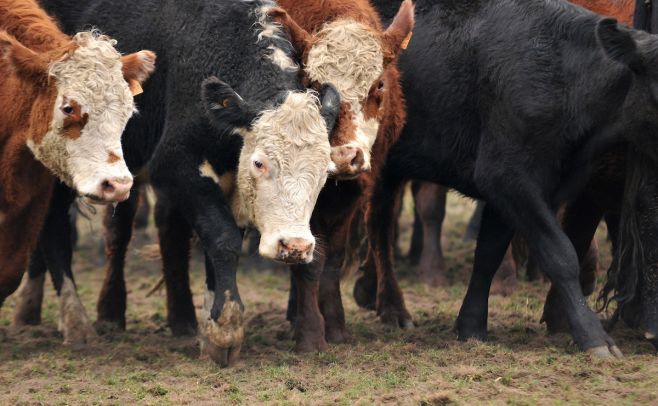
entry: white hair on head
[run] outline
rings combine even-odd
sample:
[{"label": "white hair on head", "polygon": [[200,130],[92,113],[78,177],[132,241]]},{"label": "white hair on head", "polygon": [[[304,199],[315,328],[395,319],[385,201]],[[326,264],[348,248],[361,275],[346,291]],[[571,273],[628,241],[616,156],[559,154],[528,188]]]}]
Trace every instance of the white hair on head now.
[{"label": "white hair on head", "polygon": [[341,19],[327,24],[316,34],[317,41],[313,45],[308,54],[308,58],[304,68],[310,79],[322,83],[332,83],[338,90],[342,100],[350,103],[352,109],[355,113],[361,109],[361,104],[367,97],[370,89],[375,80],[380,77],[383,72],[383,52],[381,43],[375,32],[360,23],[350,20]]},{"label": "white hair on head", "polygon": [[[234,205],[234,213],[239,213],[240,224],[255,223],[256,211],[260,209],[255,203],[256,197],[255,183],[249,172],[250,162],[250,154],[257,150],[265,154],[273,165],[278,168],[280,186],[275,197],[279,204],[285,205],[291,214],[298,217],[300,213],[291,213],[303,209],[307,209],[307,205],[299,200],[308,198],[309,191],[323,185],[330,159],[330,149],[326,124],[320,113],[319,101],[316,92],[310,90],[303,92],[289,92],[284,102],[275,108],[265,111],[255,120],[250,131],[244,135],[245,139],[237,181],[240,198],[239,207]],[[280,221],[286,222],[285,218],[268,220],[273,223]]]},{"label": "white hair on head", "polygon": [[[98,178],[126,177],[131,176],[122,160],[115,165],[108,165],[106,161],[109,151],[122,158],[121,135],[126,124],[134,110],[133,96],[123,75],[121,55],[114,47],[117,42],[95,31],[84,31],[73,36],[72,41],[77,47],[69,54],[49,65],[48,74],[53,78],[57,93],[53,110],[53,118],[48,132],[40,143],[36,144],[30,140],[28,144],[34,155],[65,183],[81,192],[97,188]],[[80,139],[62,140],[64,117],[60,109],[65,100],[73,101],[82,107],[81,113],[90,119],[85,123]]]}]

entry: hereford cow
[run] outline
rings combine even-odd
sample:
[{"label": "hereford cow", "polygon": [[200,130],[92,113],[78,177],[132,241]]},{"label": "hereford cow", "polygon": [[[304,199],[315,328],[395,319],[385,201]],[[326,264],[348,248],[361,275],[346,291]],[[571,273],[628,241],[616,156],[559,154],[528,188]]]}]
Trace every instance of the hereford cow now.
[{"label": "hereford cow", "polygon": [[[169,324],[175,334],[194,333],[197,325],[188,282],[190,238],[193,231],[200,237],[207,256],[207,289],[201,330],[202,353],[224,366],[237,359],[244,333],[241,302],[235,277],[241,237],[240,226],[251,223],[264,235],[259,252],[266,257],[291,262],[312,262],[316,243],[308,225],[314,204],[331,168],[329,138],[339,107],[339,96],[331,86],[321,86],[318,92],[306,91],[300,81],[289,39],[265,13],[276,4],[267,0],[218,2],[203,0],[173,3],[166,1],[132,1],[120,7],[115,1],[95,0],[82,6],[61,0],[45,0],[41,3],[60,20],[69,32],[92,23],[108,30],[129,50],[148,42],[153,44],[164,62],[149,83],[150,91],[145,93],[140,116],[127,128],[124,138],[126,161],[135,173],[148,163],[152,183],[158,197],[156,214],[164,274],[175,283],[167,286]],[[98,307],[99,321],[114,323],[125,329],[126,288],[123,278],[123,264],[136,209],[137,193],[106,214],[108,270]],[[59,258],[58,263],[70,268],[70,258]],[[160,16],[155,22],[149,18],[154,15]]]},{"label": "hereford cow", "polygon": [[315,1],[279,0],[281,7],[269,11],[288,31],[301,57],[303,81],[313,88],[326,81],[335,84],[341,96],[342,104],[338,122],[333,137],[334,153],[342,148],[356,151],[357,157],[362,155],[365,162],[361,167],[353,167],[355,175],[364,171],[357,179],[328,183],[322,191],[311,220],[312,232],[322,236],[325,243],[317,261],[307,265],[292,266],[292,278],[297,300],[291,300],[288,316],[294,320],[296,351],[320,351],[326,348],[327,342],[343,342],[346,337],[345,318],[340,296],[339,279],[351,220],[367,194],[378,172],[387,150],[397,138],[404,121],[404,108],[396,62],[400,50],[406,46],[414,21],[412,1],[403,1],[394,20],[386,30],[382,28],[378,14],[367,1],[334,0],[319,2]]},{"label": "hereford cow", "polygon": [[[47,212],[52,188],[57,177],[81,195],[99,202],[118,202],[127,199],[132,183],[132,177],[123,158],[121,135],[135,108],[132,94],[154,69],[155,54],[147,50],[121,57],[114,47],[115,42],[108,37],[92,32],[82,32],[70,37],[61,32],[51,18],[31,0],[2,0],[0,4],[0,107],[3,113],[0,122],[0,303],[18,287]],[[62,306],[77,306],[74,302],[63,297]],[[66,280],[64,290],[73,290],[72,281]]]},{"label": "hereford cow", "polygon": [[380,276],[392,270],[391,240],[393,204],[391,200],[404,180],[411,178],[440,183],[486,202],[476,252],[472,279],[457,322],[459,339],[486,338],[489,286],[515,230],[527,240],[530,252],[557,288],[573,338],[580,347],[598,356],[621,355],[611,338],[606,334],[595,314],[587,307],[578,279],[578,255],[556,219],[558,204],[573,198],[596,168],[592,158],[619,142],[630,142],[656,160],[655,136],[658,125],[655,94],[658,38],[618,25],[615,20],[603,18],[574,5],[554,0],[487,0],[474,3],[444,2],[439,5],[430,1],[418,1],[417,26],[409,48],[400,61],[409,114],[406,129],[392,148],[371,200],[369,232]]}]

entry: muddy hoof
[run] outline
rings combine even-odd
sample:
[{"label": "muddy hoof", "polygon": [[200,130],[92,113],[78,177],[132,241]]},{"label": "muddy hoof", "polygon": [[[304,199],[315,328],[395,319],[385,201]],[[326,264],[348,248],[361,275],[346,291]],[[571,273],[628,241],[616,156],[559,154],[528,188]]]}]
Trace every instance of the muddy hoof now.
[{"label": "muddy hoof", "polygon": [[411,329],[415,327],[415,325],[410,315],[405,310],[401,310],[393,308],[384,308],[378,312],[381,322],[385,324],[396,326],[402,329]]},{"label": "muddy hoof", "polygon": [[207,290],[204,300],[204,305],[201,319],[199,325],[199,332],[198,336],[200,345],[200,358],[205,359],[209,358],[222,367],[228,367],[234,365],[239,357],[244,336],[244,324],[243,315],[239,303],[231,300],[231,296],[229,291],[225,292],[225,302],[220,315],[217,321],[211,319],[210,314],[214,299],[214,293]]},{"label": "muddy hoof", "polygon": [[349,337],[347,330],[344,328],[326,328],[326,332],[325,337],[327,342],[334,344],[339,344],[347,342]]},{"label": "muddy hoof", "polygon": [[302,353],[323,352],[327,350],[328,346],[327,342],[324,337],[325,336],[319,335],[321,336],[314,337],[306,336],[302,338],[296,340],[294,351],[298,353]]},{"label": "muddy hoof", "polygon": [[375,310],[376,306],[376,286],[375,286],[363,277],[359,277],[354,285],[353,294],[354,298],[357,304],[362,308],[369,310]]},{"label": "muddy hoof", "polygon": [[80,348],[97,340],[98,336],[87,316],[83,305],[80,300],[72,280],[64,276],[64,278],[60,294],[60,312],[59,329],[62,333],[64,337],[64,345],[69,345],[75,348]]},{"label": "muddy hoof", "polygon": [[599,346],[588,349],[587,351],[592,358],[603,359],[616,357],[617,358],[622,358],[623,354],[616,345],[604,346]]},{"label": "muddy hoof", "polygon": [[12,326],[17,327],[28,325],[37,325],[41,323],[41,306],[43,299],[43,286],[45,278],[44,273],[32,279],[26,273],[18,290],[15,295],[15,311]]}]

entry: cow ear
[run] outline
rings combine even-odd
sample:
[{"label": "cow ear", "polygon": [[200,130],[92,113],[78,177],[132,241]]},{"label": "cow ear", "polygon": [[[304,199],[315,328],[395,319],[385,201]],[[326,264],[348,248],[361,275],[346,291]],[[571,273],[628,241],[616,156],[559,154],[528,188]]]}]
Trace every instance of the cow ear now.
[{"label": "cow ear", "polygon": [[0,33],[0,58],[10,61],[16,71],[24,75],[30,76],[38,80],[47,78],[48,74],[48,60],[20,43],[16,39],[5,33]]},{"label": "cow ear", "polygon": [[156,54],[153,51],[143,50],[138,52],[122,56],[121,60],[123,76],[128,83],[133,96],[139,95],[142,91],[141,86],[148,78],[155,69]]},{"label": "cow ear", "polygon": [[401,5],[391,24],[383,34],[383,41],[385,56],[385,63],[387,64],[395,60],[401,49],[405,49],[411,39],[413,27],[415,22],[415,4],[410,0],[404,0]]},{"label": "cow ear", "polygon": [[596,31],[596,38],[605,52],[610,58],[627,66],[634,71],[640,71],[643,67],[642,58],[636,43],[632,37],[630,31],[624,28],[620,28],[616,20],[612,18],[604,18],[597,24]]},{"label": "cow ear", "polygon": [[214,126],[221,131],[227,131],[244,128],[249,128],[256,117],[256,113],[252,109],[228,84],[215,77],[211,77],[204,80],[202,84],[201,94],[203,105],[207,115]]},{"label": "cow ear", "polygon": [[325,121],[329,137],[331,135],[335,126],[340,108],[340,96],[336,88],[330,84],[324,84],[320,91],[320,101],[321,105],[320,110],[321,115]]},{"label": "cow ear", "polygon": [[299,25],[297,23],[287,12],[287,11],[280,7],[275,7],[268,10],[267,15],[276,22],[282,25],[287,31],[290,37],[291,42],[299,54],[302,55],[311,48],[311,35]]}]

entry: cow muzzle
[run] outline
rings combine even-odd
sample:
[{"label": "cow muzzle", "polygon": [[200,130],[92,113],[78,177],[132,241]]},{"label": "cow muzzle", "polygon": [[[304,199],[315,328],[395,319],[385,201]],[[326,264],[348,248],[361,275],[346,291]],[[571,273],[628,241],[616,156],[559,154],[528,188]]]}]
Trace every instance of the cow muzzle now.
[{"label": "cow muzzle", "polygon": [[364,151],[359,147],[346,145],[340,146],[332,147],[331,152],[331,160],[335,167],[330,175],[337,179],[344,180],[354,179],[364,172],[370,171],[370,167],[369,162],[366,161]]},{"label": "cow muzzle", "polygon": [[116,177],[105,179],[98,185],[96,193],[87,195],[87,196],[92,202],[103,203],[115,203],[125,201],[129,197],[133,182],[133,178],[129,176],[125,177]]}]

